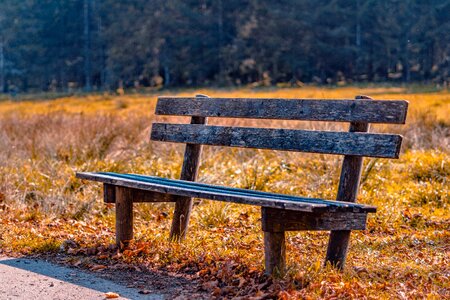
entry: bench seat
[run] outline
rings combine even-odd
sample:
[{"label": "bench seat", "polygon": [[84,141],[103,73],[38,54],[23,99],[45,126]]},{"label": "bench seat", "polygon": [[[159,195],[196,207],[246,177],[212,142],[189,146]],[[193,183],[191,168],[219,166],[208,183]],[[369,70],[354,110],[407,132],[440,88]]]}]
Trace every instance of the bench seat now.
[{"label": "bench seat", "polygon": [[[227,187],[196,182],[133,174],[127,174],[107,172],[79,172],[76,176],[81,179],[101,182],[108,185],[126,187],[134,189],[178,196],[192,197],[245,204],[256,205],[263,207],[283,209],[296,211],[320,213],[331,212],[342,212],[365,213],[376,212],[376,207],[348,202],[327,200],[315,198],[310,198],[288,195],[271,193],[245,189]],[[164,197],[165,201],[170,202],[175,202],[176,198]],[[156,198],[154,202],[160,202],[161,195],[152,195]],[[136,202],[152,202],[145,199],[136,199]],[[105,200],[109,203],[115,201]]]}]

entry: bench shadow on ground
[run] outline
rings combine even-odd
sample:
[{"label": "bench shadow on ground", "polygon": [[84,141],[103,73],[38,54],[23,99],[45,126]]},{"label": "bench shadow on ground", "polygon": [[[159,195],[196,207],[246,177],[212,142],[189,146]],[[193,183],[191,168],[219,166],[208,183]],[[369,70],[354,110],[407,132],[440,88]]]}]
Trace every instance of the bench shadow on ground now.
[{"label": "bench shadow on ground", "polygon": [[92,272],[65,266],[39,259],[27,257],[15,258],[0,258],[0,270],[2,265],[12,269],[5,271],[14,276],[14,269],[21,270],[27,272],[25,276],[27,278],[37,277],[41,276],[43,281],[54,279],[61,282],[92,290],[102,293],[113,292],[117,293],[122,297],[132,299],[170,299],[180,296],[195,295],[197,299],[201,299],[206,296],[202,293],[197,291],[195,282],[187,279],[149,271],[144,272],[140,272],[125,270],[114,270],[102,272]]}]

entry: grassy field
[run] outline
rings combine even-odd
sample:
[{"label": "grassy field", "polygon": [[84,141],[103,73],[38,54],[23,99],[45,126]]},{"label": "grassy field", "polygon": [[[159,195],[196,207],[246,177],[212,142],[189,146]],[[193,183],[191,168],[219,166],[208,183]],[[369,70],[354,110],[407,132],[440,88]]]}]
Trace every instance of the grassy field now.
[{"label": "grassy field", "polygon": [[[400,299],[420,298],[435,299],[450,298],[450,92],[411,92],[401,88],[343,88],[331,89],[307,87],[295,89],[252,90],[248,89],[224,90],[195,90],[160,93],[170,95],[194,95],[198,93],[221,97],[352,98],[360,93],[379,99],[407,99],[410,103],[407,124],[399,126],[373,126],[372,130],[378,132],[395,132],[404,135],[402,154],[399,160],[365,159],[359,202],[378,206],[378,213],[369,217],[367,230],[353,233],[346,270],[341,273],[323,265],[327,236],[326,232],[291,232],[287,235],[288,275],[278,282],[262,276],[263,266],[262,235],[257,207],[196,200],[187,240],[180,244],[167,242],[173,206],[168,204],[136,205],[135,240],[130,249],[119,255],[114,247],[114,209],[112,205],[103,205],[100,184],[82,182],[74,177],[75,171],[101,171],[130,172],[174,178],[179,176],[184,145],[149,142],[149,130],[153,121],[170,120],[186,122],[187,118],[160,117],[153,114],[157,95],[103,95],[72,97],[53,100],[1,101],[0,109],[0,254],[36,254],[61,252],[68,264],[97,270],[128,268],[162,270],[182,274],[188,278],[198,278],[204,283],[203,287],[217,297],[242,297],[246,296],[313,299],[320,298],[333,299],[337,298]],[[203,182],[282,193],[334,199],[342,157],[258,150],[205,147],[198,179]],[[211,119],[211,124],[255,125],[272,127],[347,130],[347,124],[300,122]]]}]

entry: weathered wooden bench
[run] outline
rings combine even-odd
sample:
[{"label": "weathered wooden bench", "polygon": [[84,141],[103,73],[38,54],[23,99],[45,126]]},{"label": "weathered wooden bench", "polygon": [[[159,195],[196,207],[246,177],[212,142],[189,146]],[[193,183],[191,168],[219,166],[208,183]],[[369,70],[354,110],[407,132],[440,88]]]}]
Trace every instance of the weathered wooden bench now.
[{"label": "weathered wooden bench", "polygon": [[[192,116],[190,124],[153,123],[151,139],[155,141],[186,143],[184,158],[180,180],[141,175],[104,172],[88,173],[77,173],[78,178],[102,182],[104,186],[104,202],[116,204],[116,242],[125,244],[133,238],[133,202],[176,202],[170,236],[172,240],[180,240],[186,235],[192,204],[192,197],[261,206],[262,214],[262,229],[264,233],[265,261],[266,272],[272,274],[285,271],[285,231],[312,230],[326,230],[331,232],[325,260],[339,268],[344,266],[351,230],[365,230],[367,214],[375,212],[375,207],[356,203],[363,157],[398,158],[403,137],[395,134],[368,133],[369,123],[405,124],[408,102],[402,100],[388,101],[373,100],[365,96],[359,96],[354,100],[265,99],[214,98],[198,95],[194,98],[159,97],[156,108],[156,115]],[[195,182],[200,161],[202,145],[215,145],[344,155],[336,201],[272,193],[213,185]],[[207,126],[207,117],[248,118],[344,122],[350,122],[349,132],[319,131],[238,127]]]}]

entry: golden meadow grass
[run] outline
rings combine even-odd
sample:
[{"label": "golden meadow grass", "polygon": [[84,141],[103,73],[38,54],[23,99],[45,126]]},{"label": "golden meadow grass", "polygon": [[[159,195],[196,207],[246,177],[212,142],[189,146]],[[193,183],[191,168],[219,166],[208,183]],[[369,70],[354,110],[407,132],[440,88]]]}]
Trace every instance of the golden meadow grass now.
[{"label": "golden meadow grass", "polygon": [[[114,207],[102,203],[101,185],[90,182],[83,182],[75,178],[75,171],[107,171],[136,173],[175,178],[179,176],[184,145],[149,142],[149,130],[153,121],[170,120],[186,122],[187,118],[162,117],[153,115],[157,94],[146,95],[98,95],[18,102],[4,101],[0,103],[0,252],[26,254],[63,251],[69,263],[85,266],[102,263],[111,268],[125,263],[178,272],[214,283],[215,293],[223,296],[256,295],[266,287],[255,288],[263,269],[263,249],[258,207],[196,200],[187,240],[181,244],[167,242],[173,206],[167,204],[136,204],[135,242],[131,250],[120,257],[108,246],[114,242]],[[358,202],[378,206],[378,213],[369,217],[367,231],[353,233],[346,270],[343,274],[322,265],[326,248],[327,232],[289,232],[287,240],[288,277],[276,288],[284,290],[278,297],[321,298],[343,297],[352,298],[450,298],[450,117],[450,92],[410,93],[401,88],[343,88],[331,89],[307,87],[298,89],[253,90],[249,89],[169,91],[160,94],[192,96],[199,93],[220,97],[336,98],[351,98],[361,93],[380,99],[407,99],[410,103],[407,124],[398,126],[372,126],[373,131],[399,132],[405,137],[400,160],[366,158]],[[230,148],[205,147],[199,175],[199,181],[237,187],[331,199],[335,197],[342,156]],[[210,119],[211,124],[253,125],[273,127],[347,130],[347,124],[333,123]]]}]

